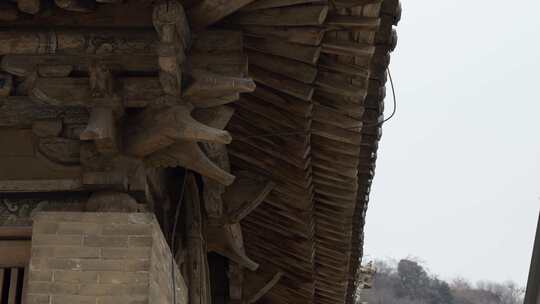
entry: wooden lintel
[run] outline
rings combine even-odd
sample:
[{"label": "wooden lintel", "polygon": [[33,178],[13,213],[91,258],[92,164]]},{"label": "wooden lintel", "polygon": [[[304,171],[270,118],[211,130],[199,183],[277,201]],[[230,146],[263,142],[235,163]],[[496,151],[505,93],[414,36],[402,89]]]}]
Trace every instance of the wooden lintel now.
[{"label": "wooden lintel", "polygon": [[[73,71],[82,72],[88,72],[90,64],[95,58],[94,56],[85,54],[63,55],[52,55],[44,54],[42,55],[10,54],[4,56],[1,60],[1,68],[10,73],[17,76],[27,76],[39,67],[48,66],[67,66],[71,67]],[[156,61],[155,54],[137,55],[126,55],[106,54],[99,56],[99,60],[112,71],[122,71],[133,72],[150,73],[158,71],[158,62]]]},{"label": "wooden lintel", "polygon": [[4,268],[25,267],[28,263],[30,259],[31,251],[31,242],[28,240],[13,240],[9,241],[0,241],[0,268]]},{"label": "wooden lintel", "polygon": [[24,240],[28,239],[28,241],[31,237],[32,231],[32,226],[1,226],[0,229],[0,240]]}]

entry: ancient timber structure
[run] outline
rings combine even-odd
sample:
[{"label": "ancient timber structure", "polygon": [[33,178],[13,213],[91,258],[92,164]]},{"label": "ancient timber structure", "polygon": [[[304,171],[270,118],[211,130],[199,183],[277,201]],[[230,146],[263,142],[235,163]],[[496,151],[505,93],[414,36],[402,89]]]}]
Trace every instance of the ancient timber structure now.
[{"label": "ancient timber structure", "polygon": [[318,303],[322,304],[353,303],[360,278],[364,221],[382,126],[389,54],[398,42],[394,27],[401,17],[399,0],[163,0],[13,0],[0,3],[0,299],[1,303],[185,303],[198,304],[221,303]]}]

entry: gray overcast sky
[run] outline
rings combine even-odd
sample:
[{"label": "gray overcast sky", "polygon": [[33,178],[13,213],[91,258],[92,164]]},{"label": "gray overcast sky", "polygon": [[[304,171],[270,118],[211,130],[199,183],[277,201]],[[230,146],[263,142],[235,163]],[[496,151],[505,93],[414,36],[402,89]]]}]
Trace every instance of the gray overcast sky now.
[{"label": "gray overcast sky", "polygon": [[[403,16],[398,28],[398,47],[393,56],[391,66],[398,95],[398,115],[384,127],[366,226],[365,260],[390,257],[398,259],[410,255],[421,258],[432,272],[446,279],[461,276],[474,281],[482,279],[501,281],[511,279],[524,286],[526,282],[536,224],[540,207],[540,20],[540,0],[452,0],[448,1],[420,0],[402,0]],[[391,95],[387,94],[387,113],[392,109]]]}]

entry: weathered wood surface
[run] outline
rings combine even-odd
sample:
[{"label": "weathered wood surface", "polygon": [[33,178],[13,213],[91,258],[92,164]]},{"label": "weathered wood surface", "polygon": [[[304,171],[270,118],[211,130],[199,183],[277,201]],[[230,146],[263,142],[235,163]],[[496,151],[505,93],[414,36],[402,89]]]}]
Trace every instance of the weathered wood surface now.
[{"label": "weathered wood surface", "polygon": [[251,212],[261,204],[268,194],[275,186],[275,184],[265,177],[245,171],[236,172],[236,180],[226,191],[223,195],[223,199],[226,207],[226,221],[230,223],[238,223]]},{"label": "weathered wood surface", "polygon": [[209,225],[207,228],[206,233],[208,240],[208,249],[209,251],[218,253],[251,270],[256,270],[259,266],[259,264],[250,259],[245,253],[244,244],[241,227],[239,223],[234,224],[216,225]]},{"label": "weathered wood surface", "polygon": [[9,268],[26,267],[30,259],[30,240],[12,240],[8,241],[4,240],[0,240],[0,268]]},{"label": "weathered wood surface", "polygon": [[[207,215],[210,218],[219,218],[223,216],[223,203],[222,196],[225,191],[225,185],[222,184],[208,177],[203,177],[203,181],[204,185],[203,190],[203,199]],[[227,106],[220,106],[207,109],[196,109],[193,114],[195,118],[207,125],[214,128],[223,129],[226,127],[233,115],[234,109]],[[231,171],[230,163],[227,150],[226,145],[215,143],[201,143],[202,149],[211,161],[224,171],[229,172]]]},{"label": "weathered wood surface", "polygon": [[17,8],[22,12],[30,14],[36,14],[43,8],[44,4],[42,0],[18,0],[17,3]]},{"label": "weathered wood surface", "polygon": [[316,46],[310,46],[290,43],[272,39],[265,39],[253,37],[248,37],[245,42],[246,48],[260,52],[278,56],[287,58],[310,64],[315,64],[318,60],[321,53],[321,48]]},{"label": "weathered wood surface", "polygon": [[204,141],[228,144],[231,140],[229,133],[225,131],[209,127],[197,121],[190,116],[191,109],[187,106],[182,106],[178,106],[159,108],[148,108],[127,123],[133,126],[125,135],[126,142],[125,145],[126,152],[139,157],[143,157],[168,147],[181,140]]},{"label": "weathered wood surface", "polygon": [[75,55],[86,54],[99,55],[112,54],[137,55],[154,54],[156,49],[157,36],[154,32],[147,30],[51,30],[22,30],[11,28],[0,30],[0,55],[13,54],[56,54]]},{"label": "weathered wood surface", "polygon": [[204,176],[212,179],[224,185],[228,185],[232,184],[235,178],[233,175],[219,167],[210,160],[200,148],[196,142],[179,140],[175,144],[165,149],[159,151],[147,157],[145,161],[149,166],[162,168],[169,167],[184,167],[192,170]]},{"label": "weathered wood surface", "polygon": [[[388,1],[370,0],[333,1],[325,13],[324,8],[317,13],[316,7],[323,7],[324,3],[305,4],[312,1],[280,0],[258,0],[226,20],[227,26],[244,30],[250,65],[250,73],[259,86],[256,90],[235,103],[236,111],[229,128],[235,139],[229,149],[233,166],[267,174],[277,182],[275,189],[258,208],[243,219],[244,237],[248,254],[261,263],[267,262],[284,268],[286,283],[279,283],[262,300],[289,303],[310,303],[314,297],[321,303],[343,303],[351,300],[359,251],[354,250],[360,241],[364,208],[372,176],[380,127],[370,127],[373,121],[377,125],[382,108],[381,84],[386,81],[384,70],[388,64],[388,52],[395,46],[395,35],[392,31],[392,23],[399,19],[399,8]],[[290,246],[284,245],[293,237],[302,237],[302,242],[291,242]],[[300,283],[299,277],[311,278],[311,284]],[[311,277],[314,265],[318,268],[315,277]],[[306,256],[305,252],[316,252],[316,256]],[[287,18],[296,10],[294,21]],[[314,91],[302,90],[300,83]],[[289,286],[303,286],[292,291]],[[304,210],[302,214],[289,209]],[[285,150],[294,152],[282,156]],[[288,249],[275,246],[277,242]],[[309,10],[299,11],[309,5]],[[295,300],[290,300],[291,294],[295,295]],[[310,138],[303,142],[302,137]]]},{"label": "weathered wood surface", "polygon": [[255,272],[251,272],[247,271],[245,273],[243,289],[243,297],[244,303],[248,303],[250,304],[255,303],[259,300],[276,285],[281,278],[283,274],[281,271],[265,271],[264,269],[260,269]]},{"label": "weathered wood surface", "polygon": [[211,304],[210,293],[210,287],[207,257],[206,253],[207,249],[205,235],[203,229],[203,218],[201,208],[201,201],[198,194],[199,192],[194,175],[186,171],[187,177],[186,176],[185,203],[185,225],[187,244],[187,264],[189,299],[189,303],[204,304]]},{"label": "weathered wood surface", "polygon": [[255,84],[251,78],[245,78],[224,76],[212,73],[202,70],[193,70],[188,73],[192,81],[187,86],[182,96],[185,101],[190,102],[197,107],[201,107],[203,108],[217,106],[230,102],[235,101],[238,97],[240,93],[251,92],[255,89]]},{"label": "weathered wood surface", "polygon": [[328,6],[324,5],[306,5],[304,6],[297,6],[256,10],[252,12],[244,12],[237,14],[231,18],[231,22],[239,24],[261,25],[274,26],[298,26],[319,25],[323,24],[328,12]]},{"label": "weathered wood surface", "polygon": [[[126,28],[124,27],[145,28],[151,27],[152,22],[151,15],[152,3],[145,0],[134,0],[125,2],[120,5],[97,5],[94,11],[86,13],[73,12],[61,8],[55,5],[52,5],[46,9],[41,10],[30,18],[19,13],[18,19],[9,19],[7,20],[0,18],[0,26],[4,27],[13,26],[45,26],[49,27],[54,26],[85,27],[98,28],[117,27]],[[38,0],[21,0],[34,2]]]},{"label": "weathered wood surface", "polygon": [[[73,55],[22,55],[11,54],[3,56],[1,63],[1,68],[5,71],[17,76],[27,76],[38,68],[49,67],[70,67],[71,71],[82,72],[87,72],[92,61],[97,59],[109,68],[112,72],[122,72],[155,73],[158,69],[158,64],[156,60],[155,55],[151,54],[145,55],[132,55],[128,56],[111,54],[109,55],[87,55],[83,54]],[[47,75],[40,74],[40,76],[47,77]]]},{"label": "weathered wood surface", "polygon": [[182,90],[182,66],[185,60],[185,50],[190,47],[191,40],[191,36],[186,17],[182,6],[176,1],[171,1],[158,3],[154,8],[153,15],[153,24],[160,38],[160,43],[158,47],[158,61],[160,69],[159,74],[159,78],[162,86],[166,94],[174,96],[181,96]]},{"label": "weathered wood surface", "polygon": [[241,8],[254,1],[254,0],[215,0],[203,0],[189,9],[190,25],[196,30],[201,30],[217,22]]},{"label": "weathered wood surface", "polygon": [[55,0],[55,4],[59,7],[69,11],[80,12],[85,13],[92,12],[95,8],[96,4],[95,0]]},{"label": "weathered wood surface", "polygon": [[82,107],[57,107],[34,102],[27,97],[15,96],[11,96],[5,99],[1,99],[0,104],[0,126],[5,127],[31,127],[34,121],[51,120],[59,119],[64,123],[70,123],[85,124],[88,120],[89,114],[87,109]]},{"label": "weathered wood surface", "polygon": [[244,7],[240,10],[244,12],[248,11],[252,11],[271,8],[285,7],[303,4],[316,3],[323,3],[326,1],[316,0],[258,0]]}]

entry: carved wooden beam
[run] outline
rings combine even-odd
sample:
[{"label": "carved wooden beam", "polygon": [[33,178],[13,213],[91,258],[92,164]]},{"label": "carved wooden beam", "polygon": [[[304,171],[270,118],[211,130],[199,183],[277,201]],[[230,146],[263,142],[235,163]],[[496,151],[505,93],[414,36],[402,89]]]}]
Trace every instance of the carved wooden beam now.
[{"label": "carved wooden beam", "polygon": [[0,32],[0,55],[15,54],[47,54],[80,55],[84,54],[101,55],[111,54],[136,55],[155,54],[157,39],[155,32],[148,30],[121,30],[117,29],[113,30],[39,30],[14,29],[2,29]]},{"label": "carved wooden beam", "polygon": [[[207,216],[213,218],[220,218],[223,214],[223,205],[222,196],[225,191],[225,186],[222,184],[210,178],[202,176],[204,185],[203,190],[203,199],[205,206]],[[234,113],[234,109],[227,106],[220,106],[206,109],[197,109],[193,112],[193,116],[198,120],[207,125],[214,128],[223,129],[225,128]],[[224,171],[230,172],[230,165],[226,145],[215,143],[201,143],[202,150],[203,150],[211,161]]]},{"label": "carved wooden beam", "polygon": [[31,127],[34,121],[45,120],[53,120],[58,119],[65,123],[86,124],[88,120],[88,112],[86,108],[80,107],[57,107],[35,102],[24,96],[11,96],[4,99],[0,99],[0,127],[16,127],[20,128],[25,127]]},{"label": "carved wooden beam", "polygon": [[229,185],[233,183],[235,177],[212,162],[200,148],[198,144],[193,141],[177,140],[175,144],[165,149],[159,151],[147,157],[145,161],[149,167],[184,167],[194,171],[204,176],[212,179],[224,185]]},{"label": "carved wooden beam", "polygon": [[244,247],[241,227],[239,223],[234,224],[226,224],[221,226],[213,225],[209,225],[207,228],[208,250],[209,251],[218,253],[253,271],[258,268],[259,264],[250,259],[246,254]]},{"label": "carved wooden beam", "polygon": [[80,153],[80,141],[76,140],[59,137],[50,136],[52,137],[46,137],[40,138],[37,144],[37,149],[44,157],[53,162],[59,164],[70,166],[74,166],[79,165]]},{"label": "carved wooden beam", "polygon": [[95,8],[96,4],[96,0],[55,0],[55,3],[57,6],[66,10],[78,12],[92,12]]},{"label": "carved wooden beam", "polygon": [[176,106],[157,108],[148,108],[128,122],[127,132],[125,138],[125,149],[128,154],[143,157],[163,149],[181,140],[202,141],[213,142],[227,144],[231,142],[231,137],[229,133],[225,131],[209,127],[197,121],[190,116],[191,108],[185,104]]},{"label": "carved wooden beam", "polygon": [[185,59],[185,49],[188,48],[191,40],[190,33],[183,7],[177,1],[169,1],[159,3],[154,6],[153,17],[153,24],[160,38],[160,43],[158,47],[158,59],[160,70],[159,78],[165,92],[170,95],[177,96],[181,96],[182,80],[182,71],[181,66]]},{"label": "carved wooden beam", "polygon": [[269,291],[278,283],[284,273],[280,271],[273,271],[263,269],[265,268],[260,268],[255,271],[245,271],[244,276],[242,292],[243,292],[242,299],[243,299],[242,303],[251,304],[256,302]]},{"label": "carved wooden beam", "polygon": [[[46,78],[36,76],[27,78],[24,83],[24,90],[18,88],[18,94],[25,94],[46,104],[62,106],[99,106],[100,102],[96,97],[90,85],[90,79],[83,77],[76,77]],[[161,104],[165,103],[172,104],[179,101],[167,99],[165,95],[158,79],[154,77],[128,77],[116,79],[118,84],[119,89],[115,91],[113,95],[106,98],[102,98],[101,105],[108,105],[112,103],[122,104],[126,107],[144,107],[153,104]]]},{"label": "carved wooden beam", "polygon": [[39,137],[58,137],[62,131],[63,125],[62,121],[58,119],[49,119],[47,120],[37,120],[32,122],[32,130],[35,135]]},{"label": "carved wooden beam", "polygon": [[102,152],[106,151],[111,152],[118,151],[118,145],[119,141],[117,137],[116,123],[112,108],[102,107],[95,107],[90,110],[90,116],[88,124],[80,135],[80,140],[94,140],[99,148]]},{"label": "carved wooden beam", "polygon": [[123,106],[115,95],[114,90],[114,81],[111,72],[105,65],[95,62],[94,61],[89,69],[90,75],[90,92],[95,102],[104,104],[99,106],[91,108],[89,122],[87,126],[80,135],[80,140],[94,140],[99,151],[103,153],[116,153],[120,150],[119,145],[120,141],[116,130],[117,118],[123,115]]},{"label": "carved wooden beam", "polygon": [[[202,70],[193,70],[189,72],[191,79],[191,83],[188,85],[183,94],[183,99],[188,102],[192,103],[196,106],[207,107],[211,106],[222,105],[224,96],[232,96],[237,97],[238,93],[252,92],[255,88],[255,84],[252,79],[248,78],[232,77],[223,76]],[[231,102],[237,99],[231,98]]]},{"label": "carved wooden beam", "polygon": [[[43,75],[41,71],[42,67],[64,67],[64,70],[68,65],[74,71],[83,72],[87,72],[91,63],[95,58],[94,56],[82,54],[78,55],[23,55],[11,54],[3,56],[0,67],[5,71],[13,75],[26,77],[31,73],[38,70],[40,76],[47,77],[47,75]],[[118,71],[148,73],[152,73],[158,71],[158,64],[154,55],[122,55],[106,54],[99,57],[99,61],[109,68],[113,72]]]},{"label": "carved wooden beam", "polygon": [[19,10],[25,13],[32,14],[36,14],[42,9],[43,5],[42,0],[17,0],[17,6]]}]

